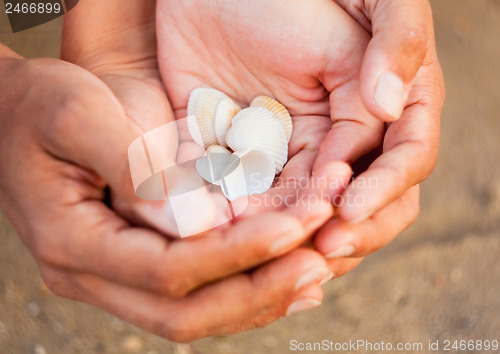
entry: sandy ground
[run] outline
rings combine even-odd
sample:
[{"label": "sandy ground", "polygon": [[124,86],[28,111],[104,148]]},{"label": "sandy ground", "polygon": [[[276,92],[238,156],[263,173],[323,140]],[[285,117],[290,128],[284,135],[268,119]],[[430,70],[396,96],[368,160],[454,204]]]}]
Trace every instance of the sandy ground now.
[{"label": "sandy ground", "polygon": [[[327,339],[339,342],[362,339],[388,343],[408,342],[423,343],[426,353],[428,342],[439,340],[442,348],[445,340],[467,339],[482,340],[500,340],[500,267],[496,266],[500,249],[500,121],[498,114],[500,107],[500,0],[457,1],[453,0],[433,0],[438,48],[446,80],[447,99],[443,114],[441,150],[437,167],[431,178],[422,185],[421,215],[417,223],[386,248],[367,259],[352,273],[325,286],[325,301],[323,307],[284,319],[266,328],[228,337],[209,338],[192,343],[191,349],[171,343],[127,324],[97,309],[53,296],[43,286],[34,262],[5,218],[0,216],[0,353],[186,353],[192,350],[202,353],[287,353],[291,351],[290,341],[311,342]],[[57,56],[60,20],[17,34],[11,34],[3,12],[0,16],[0,41],[26,56]]]}]

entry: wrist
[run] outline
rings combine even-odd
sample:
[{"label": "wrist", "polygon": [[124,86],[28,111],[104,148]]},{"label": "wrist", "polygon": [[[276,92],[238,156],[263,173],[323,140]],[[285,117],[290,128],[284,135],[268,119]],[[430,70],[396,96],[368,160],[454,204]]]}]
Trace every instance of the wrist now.
[{"label": "wrist", "polygon": [[109,0],[105,2],[98,0],[88,0],[81,3],[65,16],[63,31],[62,49],[61,53],[62,59],[76,64],[97,74],[110,68],[123,67],[127,68],[129,64],[143,61],[156,55],[155,16],[155,0],[149,0],[126,2],[119,0]]}]

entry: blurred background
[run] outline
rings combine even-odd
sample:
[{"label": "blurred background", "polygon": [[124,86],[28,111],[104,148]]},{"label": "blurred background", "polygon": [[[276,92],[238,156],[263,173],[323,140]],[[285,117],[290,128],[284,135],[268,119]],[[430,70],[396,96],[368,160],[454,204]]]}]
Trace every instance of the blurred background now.
[{"label": "blurred background", "polygon": [[[98,309],[51,295],[41,281],[36,265],[5,217],[0,213],[0,353],[227,353],[290,353],[290,341],[311,342],[327,339],[339,342],[361,339],[377,342],[403,343],[469,339],[500,340],[500,267],[496,265],[500,252],[500,0],[461,1],[451,0],[433,0],[433,5],[438,49],[446,80],[447,98],[442,117],[442,137],[440,154],[435,173],[422,185],[421,214],[418,221],[387,247],[367,259],[351,273],[326,285],[324,305],[319,308],[287,318],[265,328],[233,336],[203,339],[186,346],[179,346],[138,329]],[[0,17],[0,42],[26,57],[58,57],[61,19],[12,35],[2,3]]]}]

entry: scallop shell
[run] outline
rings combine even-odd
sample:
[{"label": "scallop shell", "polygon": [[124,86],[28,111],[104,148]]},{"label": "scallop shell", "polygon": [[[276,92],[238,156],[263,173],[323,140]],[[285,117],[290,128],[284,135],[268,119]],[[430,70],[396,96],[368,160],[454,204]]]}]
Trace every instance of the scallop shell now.
[{"label": "scallop shell", "polygon": [[[187,114],[188,116],[195,115],[197,125],[202,138],[202,143],[200,145],[206,147],[217,143],[217,140],[215,132],[215,125],[214,121],[217,107],[220,101],[228,97],[223,93],[215,89],[209,88],[196,88],[191,94],[188,101]],[[199,140],[194,137],[193,138],[199,145]],[[193,128],[192,123],[190,128]]]},{"label": "scallop shell", "polygon": [[234,117],[242,108],[229,98],[223,98],[218,104],[216,108],[214,125],[215,133],[218,142],[222,147],[227,147],[226,140],[226,135],[231,125],[231,122]]},{"label": "scallop shell", "polygon": [[253,149],[260,150],[270,155],[275,163],[276,173],[281,172],[288,156],[288,145],[285,130],[281,124],[268,109],[260,107],[251,107],[241,111],[233,118],[232,125],[226,136],[226,140],[229,147],[235,151],[244,151],[248,149]]},{"label": "scallop shell", "polygon": [[190,115],[186,118],[188,130],[194,142],[202,147],[204,147],[203,139],[198,122],[195,115]]},{"label": "scallop shell", "polygon": [[237,158],[231,160],[222,173],[222,191],[228,200],[233,201],[241,197],[250,195],[263,193],[269,189],[274,181],[275,173],[275,164],[271,156],[260,150],[248,149],[243,152],[237,151],[232,156]]},{"label": "scallop shell", "polygon": [[196,160],[196,169],[199,175],[205,180],[210,183],[217,185],[221,185],[222,170],[225,170],[230,161],[231,154],[228,150],[221,146],[217,145],[211,145],[207,150],[207,156],[205,156]]},{"label": "scallop shell", "polygon": [[293,131],[293,124],[292,119],[286,107],[273,98],[266,96],[257,96],[251,103],[250,107],[261,107],[266,109],[272,112],[275,116],[282,124],[286,134],[287,138],[287,142],[289,142]]}]

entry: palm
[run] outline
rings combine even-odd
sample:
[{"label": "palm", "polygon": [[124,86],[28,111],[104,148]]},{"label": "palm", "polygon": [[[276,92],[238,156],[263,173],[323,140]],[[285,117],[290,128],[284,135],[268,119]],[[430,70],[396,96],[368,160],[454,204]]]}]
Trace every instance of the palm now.
[{"label": "palm", "polygon": [[[186,1],[180,7],[178,2],[163,0],[158,4],[157,29],[159,48],[159,63],[166,88],[177,118],[184,118],[189,94],[196,87],[207,86],[216,88],[226,93],[245,107],[258,95],[265,94],[275,97],[289,109],[294,122],[294,131],[289,146],[289,161],[282,176],[297,177],[308,174],[316,154],[298,154],[302,152],[316,151],[332,126],[330,100],[335,98],[336,88],[349,86],[350,82],[356,81],[360,63],[368,36],[358,25],[330,0],[310,1],[254,0],[215,2],[196,0]],[[345,93],[340,88],[337,97],[342,98]]]}]

